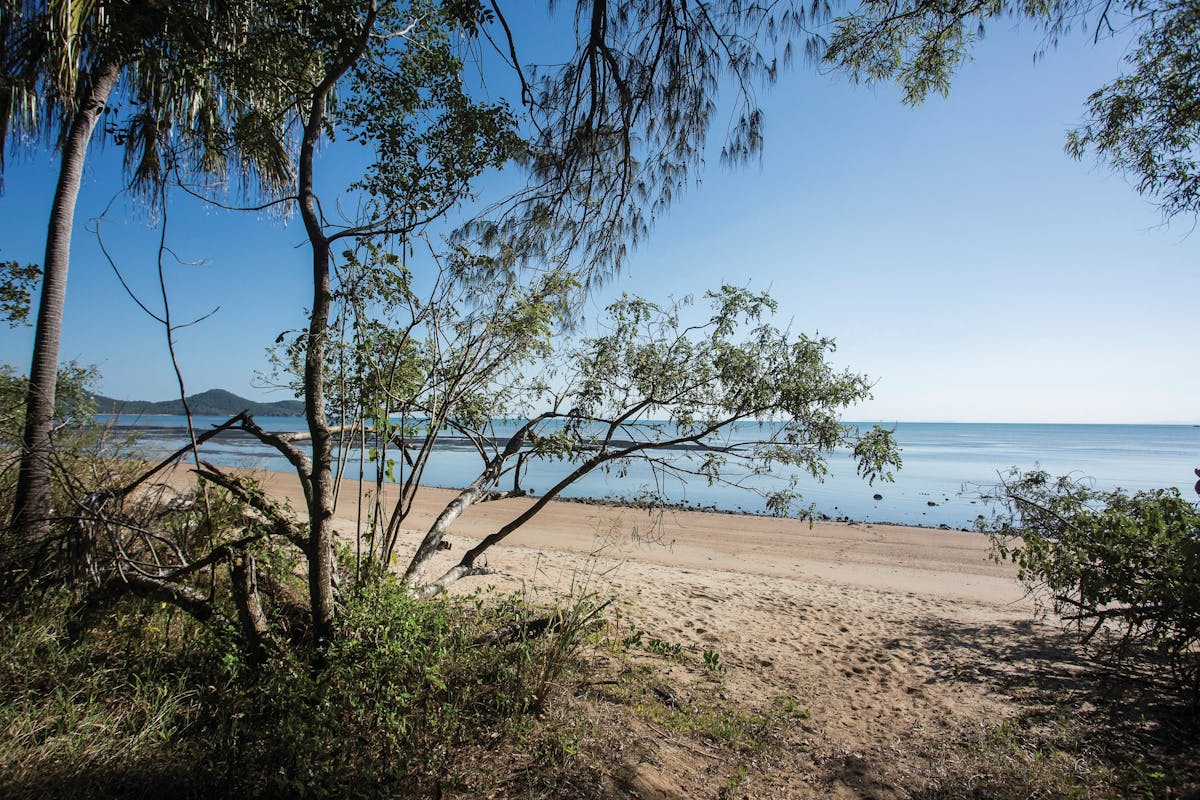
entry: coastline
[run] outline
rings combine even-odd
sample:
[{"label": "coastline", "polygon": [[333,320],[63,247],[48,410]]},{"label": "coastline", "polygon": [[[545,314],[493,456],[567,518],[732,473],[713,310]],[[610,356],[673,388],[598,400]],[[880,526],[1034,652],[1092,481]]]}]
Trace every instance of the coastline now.
[{"label": "coastline", "polygon": [[[1095,476],[1097,487],[1135,490],[1173,486],[1188,494],[1194,482],[1194,453],[1200,446],[1200,430],[1173,426],[1116,426],[905,424],[897,427],[905,461],[892,482],[871,486],[861,480],[838,453],[829,458],[830,472],[819,481],[801,478],[802,508],[812,504],[814,512],[836,521],[922,527],[933,529],[975,530],[981,515],[987,520],[994,509],[981,497],[1014,467],[1023,471],[1042,468],[1053,475],[1071,474]],[[569,488],[567,494],[600,502],[637,500],[643,487],[659,488],[680,509],[720,510],[727,513],[768,513],[760,497],[725,486],[707,486],[704,480],[658,484],[653,473],[635,464],[628,473],[615,477],[593,472]],[[217,437],[206,457],[221,466],[289,470],[289,465],[273,451],[248,437]],[[432,461],[424,477],[428,485],[454,487],[478,473],[477,453],[447,445]],[[160,417],[138,433],[144,452],[172,452],[185,441],[176,425],[183,418]],[[558,464],[534,460],[520,483],[527,489],[547,489],[562,478]],[[779,487],[765,478],[750,483],[767,492]],[[269,427],[291,430],[286,418],[279,418]],[[219,420],[201,417],[195,421],[200,430]]]},{"label": "coastline", "polygon": [[[871,522],[808,521],[746,513],[685,509],[650,510],[609,503],[554,499],[529,522],[489,552],[490,563],[519,582],[535,577],[520,562],[531,553],[555,553],[574,559],[602,559],[612,566],[629,562],[675,570],[715,570],[731,577],[752,575],[790,579],[803,578],[880,591],[924,594],[948,600],[998,606],[1027,605],[1011,565],[992,562],[988,537],[973,532]],[[440,554],[430,573],[454,563],[460,553],[528,508],[536,499],[525,497],[487,501],[470,506],[446,535],[453,550]],[[402,561],[457,491],[422,486],[401,531],[400,554]],[[305,501],[297,479],[292,473],[259,471],[253,473],[268,494],[302,510]],[[355,481],[342,483],[334,523],[337,533],[352,543],[358,510]],[[384,487],[385,505],[395,497],[395,487]],[[190,480],[190,473],[177,474],[174,483]],[[462,587],[469,591],[478,581],[465,580]]]},{"label": "coastline", "polygon": [[[805,524],[808,519],[797,517],[781,517],[767,513],[745,509],[722,509],[713,504],[706,505],[682,503],[668,503],[653,505],[628,497],[566,497],[560,496],[552,502],[573,503],[583,505],[605,506],[650,511],[658,510],[671,511],[686,511],[737,516],[759,517],[770,519],[792,519]],[[928,525],[880,520],[869,520],[855,519],[845,515],[834,517],[817,511],[811,518],[815,522],[871,526],[875,525],[914,528],[935,531],[953,531],[986,535],[986,532],[964,527],[954,527],[945,523]],[[445,487],[438,486],[429,488],[437,488],[449,491],[457,491],[456,487]]]}]

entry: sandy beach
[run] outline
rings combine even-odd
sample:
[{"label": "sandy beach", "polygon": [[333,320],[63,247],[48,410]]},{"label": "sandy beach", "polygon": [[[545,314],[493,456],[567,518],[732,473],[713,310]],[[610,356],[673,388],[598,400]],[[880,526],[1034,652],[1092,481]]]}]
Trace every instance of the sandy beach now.
[{"label": "sandy beach", "polygon": [[[805,710],[793,733],[794,759],[776,767],[748,797],[911,796],[888,788],[930,778],[905,774],[915,769],[937,772],[937,743],[997,724],[1014,712],[1011,683],[1033,673],[1074,669],[1053,628],[1034,622],[1034,608],[1009,565],[990,561],[988,539],[974,533],[873,524],[817,522],[677,510],[656,518],[644,510],[557,501],[487,557],[497,575],[460,581],[455,591],[525,588],[548,597],[582,587],[614,602],[609,614],[620,624],[693,652],[714,651],[724,668],[719,690],[693,670],[677,669],[669,677],[679,691],[710,692],[759,708],[780,704]],[[704,760],[682,748],[673,759],[658,730],[641,733],[658,740],[638,770],[632,794],[644,797],[703,796]],[[451,530],[451,552],[439,554],[447,567],[465,548],[516,515],[531,499],[508,499],[472,506]],[[401,544],[415,547],[424,527],[454,494],[448,490],[423,489]],[[291,475],[266,474],[264,488],[302,508],[303,500]],[[351,484],[339,499],[337,530],[351,535],[357,511]],[[928,757],[912,758],[912,748],[929,747]],[[905,758],[888,758],[904,746]]]}]

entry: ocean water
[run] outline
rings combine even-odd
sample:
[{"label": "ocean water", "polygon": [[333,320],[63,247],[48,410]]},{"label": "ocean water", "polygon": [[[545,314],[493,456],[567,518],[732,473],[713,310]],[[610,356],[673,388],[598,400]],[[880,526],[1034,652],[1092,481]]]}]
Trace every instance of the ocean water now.
[{"label": "ocean water", "polygon": [[[900,423],[891,425],[902,450],[903,466],[893,483],[868,484],[856,476],[853,462],[844,451],[829,455],[830,474],[822,482],[803,475],[798,488],[819,515],[863,521],[966,528],[991,510],[978,496],[1014,466],[1023,470],[1041,468],[1054,475],[1069,474],[1093,479],[1097,488],[1145,489],[1174,486],[1194,500],[1195,468],[1200,466],[1200,427],[1183,425],[1113,425]],[[596,471],[562,493],[567,497],[629,498],[659,484],[670,501],[703,508],[764,513],[763,499],[749,491],[726,485],[709,486],[702,478],[661,480],[644,464],[635,463],[624,473]],[[203,457],[217,464],[284,471],[291,468],[281,456],[243,433],[222,434],[202,446]],[[123,431],[137,437],[137,451],[147,457],[162,456],[186,443],[186,419],[173,416],[145,416],[138,418],[107,418]],[[444,438],[425,472],[427,485],[459,488],[478,474],[483,461],[464,439]],[[572,468],[563,462],[532,461],[522,481],[523,488],[543,493]],[[264,428],[275,431],[302,430],[303,418],[258,418]],[[767,489],[783,485],[786,475],[746,477],[746,482]],[[198,417],[194,420],[198,433],[226,420],[216,417]],[[734,440],[758,433],[756,423],[734,431]],[[506,437],[516,424],[497,422],[495,436]],[[675,451],[670,456],[688,458],[686,451]],[[355,450],[348,462],[355,466],[359,458]]]}]

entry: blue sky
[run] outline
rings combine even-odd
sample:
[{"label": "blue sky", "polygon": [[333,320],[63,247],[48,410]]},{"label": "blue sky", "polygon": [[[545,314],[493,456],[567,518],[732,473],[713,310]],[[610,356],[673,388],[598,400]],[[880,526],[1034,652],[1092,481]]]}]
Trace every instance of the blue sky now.
[{"label": "blue sky", "polygon": [[[728,282],[771,290],[793,328],[838,339],[837,361],[876,379],[875,400],[849,411],[852,419],[1047,422],[1200,422],[1194,343],[1200,341],[1198,260],[1200,241],[1191,218],[1164,225],[1158,210],[1100,164],[1072,161],[1063,152],[1064,133],[1079,120],[1086,95],[1117,74],[1124,44],[1075,37],[1035,63],[1038,33],[995,27],[959,73],[949,99],[933,98],[917,109],[902,107],[892,86],[861,87],[799,63],[761,98],[768,118],[762,163],[731,171],[718,166],[719,129],[702,184],[679,201],[627,267],[590,301],[595,310],[622,290],[664,300]],[[202,266],[170,265],[169,283],[177,319],[219,310],[210,320],[176,335],[189,392],[220,386],[254,398],[281,399],[255,386],[254,373],[265,366],[264,350],[280,331],[300,326],[310,287],[301,231],[269,216],[220,212],[181,198],[169,205],[170,239],[181,256]],[[86,226],[102,213],[120,176],[116,150],[93,153],[78,208],[61,356],[99,365],[104,393],[124,398],[167,399],[176,393],[161,329],[127,299]],[[57,162],[45,151],[9,160],[0,208],[0,258],[39,262]],[[148,299],[156,299],[155,251],[157,232],[143,213],[118,201],[102,228],[129,281]],[[0,360],[27,370],[32,334],[21,329],[0,333]]]}]

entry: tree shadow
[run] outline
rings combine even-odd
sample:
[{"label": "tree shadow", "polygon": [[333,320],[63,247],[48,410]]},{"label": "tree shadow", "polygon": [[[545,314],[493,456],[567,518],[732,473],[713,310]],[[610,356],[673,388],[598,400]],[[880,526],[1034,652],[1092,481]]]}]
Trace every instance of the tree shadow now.
[{"label": "tree shadow", "polygon": [[[1080,643],[1078,635],[1032,622],[974,624],[932,618],[921,621],[909,639],[933,654],[931,682],[978,683],[1003,696],[1014,706],[1014,715],[947,741],[912,743],[930,769],[903,789],[903,795],[918,800],[967,797],[1020,798],[1035,796],[1134,796],[1200,799],[1200,715],[1188,692],[1175,688],[1165,667],[1157,667],[1148,655],[1117,661],[1100,657]],[[862,797],[885,796],[896,775],[886,753],[867,751],[830,763],[830,780],[849,787]]]},{"label": "tree shadow", "polygon": [[985,624],[968,624],[930,618],[920,623],[915,638],[943,651],[950,657],[934,663],[936,679],[986,684],[1027,705],[1043,704],[1059,707],[1066,705],[1086,710],[1093,706],[1108,724],[1123,729],[1134,723],[1140,728],[1165,727],[1194,734],[1200,731],[1200,718],[1185,691],[1177,691],[1166,668],[1155,664],[1152,653],[1133,654],[1122,660],[1103,656],[1097,649],[1085,647],[1075,633],[1028,621]]}]

